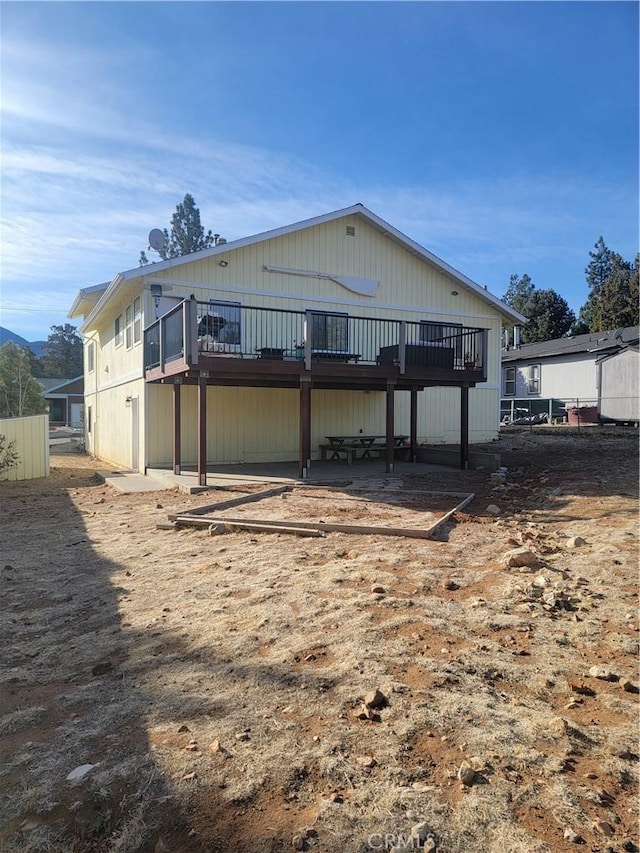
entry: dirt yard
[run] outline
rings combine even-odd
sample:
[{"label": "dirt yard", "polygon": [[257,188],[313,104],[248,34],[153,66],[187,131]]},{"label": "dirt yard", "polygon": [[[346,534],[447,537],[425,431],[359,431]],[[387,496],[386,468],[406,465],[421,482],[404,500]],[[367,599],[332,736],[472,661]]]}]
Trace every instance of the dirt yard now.
[{"label": "dirt yard", "polygon": [[594,430],[509,434],[490,447],[501,451],[507,481],[480,471],[446,471],[379,478],[382,491],[355,496],[345,488],[305,495],[297,490],[243,507],[244,516],[424,526],[460,500],[415,502],[408,491],[475,493],[475,499],[428,540],[330,532],[320,539],[250,531],[214,535],[206,529],[157,529],[170,515],[231,497],[219,491],[188,497],[176,491],[123,496],[95,479],[96,463],[78,453],[53,455],[50,479],[2,485],[2,674],[0,678],[0,851],[13,852],[277,853],[288,849],[338,853],[420,849],[442,853],[551,853],[638,850],[638,435]]}]

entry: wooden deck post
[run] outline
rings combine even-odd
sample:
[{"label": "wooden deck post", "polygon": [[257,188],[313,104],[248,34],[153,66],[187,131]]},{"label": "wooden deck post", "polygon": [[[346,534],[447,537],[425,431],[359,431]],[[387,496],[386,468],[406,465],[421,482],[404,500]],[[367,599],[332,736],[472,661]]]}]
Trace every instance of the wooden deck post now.
[{"label": "wooden deck post", "polygon": [[178,476],[181,472],[181,386],[182,388],[181,380],[177,379],[173,385],[173,473]]},{"label": "wooden deck post", "polygon": [[302,480],[307,478],[311,460],[311,376],[300,376],[300,402],[299,425],[299,476]]},{"label": "wooden deck post", "polygon": [[395,414],[394,410],[395,394],[395,383],[388,380],[386,395],[386,465],[385,469],[386,473],[392,473],[394,470],[394,448]]},{"label": "wooden deck post", "polygon": [[460,468],[464,469],[468,468],[469,452],[469,387],[465,385],[461,387],[461,411],[460,434]]},{"label": "wooden deck post", "polygon": [[199,377],[198,382],[198,403],[197,407],[198,413],[198,435],[197,462],[198,482],[200,486],[207,486],[207,382],[206,378]]},{"label": "wooden deck post", "polygon": [[417,461],[417,412],[418,390],[416,387],[412,387],[410,393],[410,461],[414,463]]}]

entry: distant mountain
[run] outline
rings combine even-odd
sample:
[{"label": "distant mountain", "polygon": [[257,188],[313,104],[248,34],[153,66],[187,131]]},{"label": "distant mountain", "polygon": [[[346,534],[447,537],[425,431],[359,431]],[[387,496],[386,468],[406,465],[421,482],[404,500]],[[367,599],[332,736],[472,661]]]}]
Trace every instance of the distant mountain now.
[{"label": "distant mountain", "polygon": [[44,354],[44,347],[47,341],[33,341],[28,343],[28,346],[37,358],[41,358]]},{"label": "distant mountain", "polygon": [[0,346],[8,341],[11,341],[20,346],[29,346],[29,342],[25,339],[19,335],[3,327],[0,327]]},{"label": "distant mountain", "polygon": [[16,345],[29,348],[33,352],[35,356],[39,358],[43,356],[44,352],[43,348],[47,341],[38,341],[30,342],[21,336],[3,327],[0,327],[0,346],[8,341],[12,341]]}]

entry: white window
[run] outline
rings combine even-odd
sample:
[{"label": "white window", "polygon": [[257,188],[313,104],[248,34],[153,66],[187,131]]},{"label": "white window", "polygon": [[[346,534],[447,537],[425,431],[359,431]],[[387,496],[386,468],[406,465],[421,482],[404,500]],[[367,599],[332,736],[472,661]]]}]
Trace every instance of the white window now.
[{"label": "white window", "polygon": [[87,371],[90,373],[95,370],[95,342],[89,342],[87,349]]},{"label": "white window", "polygon": [[133,337],[134,343],[139,343],[141,339],[141,300],[138,296],[133,303]]},{"label": "white window", "polygon": [[119,315],[115,321],[115,332],[114,336],[115,340],[115,346],[118,347],[122,345],[124,341],[123,322],[123,316]]},{"label": "white window", "polygon": [[504,369],[504,396],[515,396],[516,390],[516,367],[508,367]]},{"label": "white window", "polygon": [[530,364],[527,368],[527,394],[540,394],[540,364]]},{"label": "white window", "polygon": [[133,315],[133,311],[132,306],[127,306],[125,313],[125,338],[127,350],[132,347],[133,337],[133,325],[132,321]]}]

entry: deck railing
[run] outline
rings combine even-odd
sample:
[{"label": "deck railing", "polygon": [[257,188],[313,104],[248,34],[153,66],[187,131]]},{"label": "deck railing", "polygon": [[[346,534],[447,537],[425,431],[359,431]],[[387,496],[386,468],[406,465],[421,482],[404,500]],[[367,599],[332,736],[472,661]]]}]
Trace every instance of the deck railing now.
[{"label": "deck railing", "polygon": [[391,320],[349,315],[339,312],[298,311],[233,304],[184,300],[144,330],[145,370],[182,358],[189,366],[197,366],[199,355],[303,361],[309,370],[313,361],[325,361],[398,366],[402,374],[410,366],[479,371],[486,376],[487,330],[438,323]]}]

